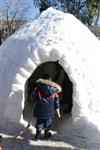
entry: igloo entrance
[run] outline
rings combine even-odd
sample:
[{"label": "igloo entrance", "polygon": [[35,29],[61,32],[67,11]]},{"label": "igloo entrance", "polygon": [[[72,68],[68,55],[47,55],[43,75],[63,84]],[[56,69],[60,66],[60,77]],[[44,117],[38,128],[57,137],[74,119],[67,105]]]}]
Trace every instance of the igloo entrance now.
[{"label": "igloo entrance", "polygon": [[27,121],[29,120],[30,113],[32,112],[32,109],[34,105],[34,104],[35,103],[30,100],[30,96],[34,87],[34,85],[35,81],[39,78],[42,78],[42,75],[47,72],[49,73],[53,81],[54,81],[60,85],[61,85],[62,89],[62,92],[60,94],[60,98],[61,110],[63,113],[67,113],[72,111],[73,101],[72,95],[73,93],[73,85],[67,74],[64,70],[64,68],[57,62],[59,61],[53,62],[55,61],[49,62],[51,61],[47,62],[46,62],[37,67],[37,68],[30,77],[27,81],[25,85],[25,102],[23,114],[23,118]]}]

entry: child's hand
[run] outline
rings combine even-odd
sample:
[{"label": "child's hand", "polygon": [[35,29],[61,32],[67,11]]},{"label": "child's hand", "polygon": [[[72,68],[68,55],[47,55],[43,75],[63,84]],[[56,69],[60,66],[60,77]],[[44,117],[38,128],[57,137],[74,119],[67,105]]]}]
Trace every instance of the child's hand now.
[{"label": "child's hand", "polygon": [[56,109],[58,117],[59,118],[61,118],[60,112],[59,108],[57,109]]},{"label": "child's hand", "polygon": [[58,118],[61,118],[61,115],[59,113]]}]

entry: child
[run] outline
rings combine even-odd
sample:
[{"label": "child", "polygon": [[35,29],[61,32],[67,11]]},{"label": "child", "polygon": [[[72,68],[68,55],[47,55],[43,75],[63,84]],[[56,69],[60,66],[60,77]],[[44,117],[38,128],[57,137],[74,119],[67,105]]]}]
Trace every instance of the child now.
[{"label": "child", "polygon": [[44,133],[44,137],[46,138],[50,138],[51,136],[51,132],[49,132],[52,122],[53,116],[54,118],[55,111],[55,109],[58,115],[58,117],[62,117],[60,115],[59,104],[60,106],[59,101],[59,97],[58,93],[61,92],[61,87],[57,84],[55,82],[51,81],[51,79],[49,75],[50,74],[45,73],[43,76],[43,79],[38,79],[36,82],[36,84],[33,96],[36,100],[36,105],[33,113],[36,118],[37,118],[36,127],[36,131],[35,140],[39,140],[41,136],[41,131],[44,130],[45,130]]}]

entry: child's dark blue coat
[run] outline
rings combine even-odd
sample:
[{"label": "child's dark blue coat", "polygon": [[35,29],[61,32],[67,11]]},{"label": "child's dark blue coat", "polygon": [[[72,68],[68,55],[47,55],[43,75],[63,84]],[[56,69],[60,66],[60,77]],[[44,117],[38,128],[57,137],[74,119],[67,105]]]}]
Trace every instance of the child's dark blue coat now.
[{"label": "child's dark blue coat", "polygon": [[55,113],[55,109],[59,108],[59,97],[58,93],[61,92],[61,87],[57,84],[51,81],[42,79],[38,79],[40,80],[37,80],[36,85],[36,87],[34,91],[34,96],[36,100],[36,105],[34,111],[34,116],[39,119],[48,119],[53,118]]}]

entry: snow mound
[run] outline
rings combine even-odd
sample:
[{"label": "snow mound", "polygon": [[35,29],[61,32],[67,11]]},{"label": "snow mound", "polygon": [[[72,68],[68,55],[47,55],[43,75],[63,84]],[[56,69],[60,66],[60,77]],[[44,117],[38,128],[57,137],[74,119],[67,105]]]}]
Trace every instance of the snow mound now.
[{"label": "snow mound", "polygon": [[36,20],[32,22],[32,21],[24,25],[2,44],[1,48],[1,52],[2,56],[0,62],[2,67],[1,70],[2,78],[1,76],[0,86],[1,92],[0,90],[1,103],[0,105],[2,110],[0,117],[5,121],[11,121],[17,123],[22,121],[21,113],[23,108],[24,102],[24,96],[25,84],[27,80],[38,66],[43,63],[49,61],[56,61],[58,58],[60,64],[64,69],[68,75],[73,84],[73,112],[72,110],[73,117],[69,125],[71,128],[71,125],[82,117],[94,124],[99,130],[100,128],[100,68],[99,66],[100,62],[100,41],[92,34],[88,28],[84,26],[81,22],[72,15],[58,11],[52,8],[50,8],[43,12]]}]

